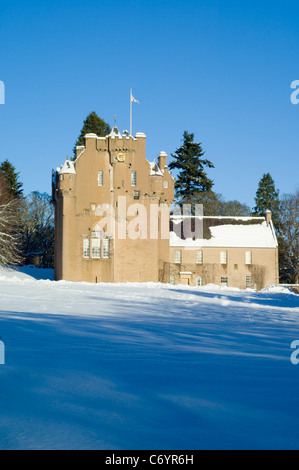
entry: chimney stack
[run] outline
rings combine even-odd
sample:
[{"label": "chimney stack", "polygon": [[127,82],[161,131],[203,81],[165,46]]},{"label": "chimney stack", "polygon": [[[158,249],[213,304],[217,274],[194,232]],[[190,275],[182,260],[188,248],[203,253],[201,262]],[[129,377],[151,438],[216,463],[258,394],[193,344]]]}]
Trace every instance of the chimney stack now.
[{"label": "chimney stack", "polygon": [[266,210],[265,217],[267,224],[269,224],[272,219],[272,214],[270,210]]}]

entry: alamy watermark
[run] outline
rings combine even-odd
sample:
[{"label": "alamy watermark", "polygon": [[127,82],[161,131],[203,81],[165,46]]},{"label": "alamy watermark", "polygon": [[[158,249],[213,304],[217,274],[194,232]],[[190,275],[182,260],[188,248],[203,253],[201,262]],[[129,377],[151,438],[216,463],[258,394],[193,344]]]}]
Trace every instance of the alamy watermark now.
[{"label": "alamy watermark", "polygon": [[6,364],[5,363],[5,346],[3,341],[1,339],[0,342],[0,365]]},{"label": "alamy watermark", "polygon": [[[115,206],[108,204],[101,204],[96,207],[95,214],[100,219],[92,226],[92,231],[97,238],[128,239],[134,240],[139,239],[169,239],[170,231],[174,232],[179,238],[188,239],[203,238],[203,204],[176,206],[171,210],[166,204],[150,204],[147,207],[143,204],[138,203],[127,205],[127,201],[126,196],[119,196]],[[170,216],[172,220],[172,226],[171,231],[169,224]]]},{"label": "alamy watermark", "polygon": [[5,104],[5,87],[4,82],[0,80],[0,104]]},{"label": "alamy watermark", "polygon": [[299,104],[299,80],[294,80],[291,84],[291,89],[292,89],[296,90],[292,92],[290,99],[292,104],[296,105]]},{"label": "alamy watermark", "polygon": [[294,340],[291,344],[290,348],[295,350],[293,352],[291,355],[290,359],[292,364],[294,365],[298,365],[299,363],[299,340]]}]

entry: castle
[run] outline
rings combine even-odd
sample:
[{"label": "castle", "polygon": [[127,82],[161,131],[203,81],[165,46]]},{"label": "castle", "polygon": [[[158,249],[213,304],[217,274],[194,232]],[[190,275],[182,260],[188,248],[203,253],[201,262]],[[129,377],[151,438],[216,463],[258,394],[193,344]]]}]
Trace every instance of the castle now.
[{"label": "castle", "polygon": [[[161,282],[174,284],[205,285],[210,283],[223,286],[260,289],[270,284],[278,284],[278,248],[270,211],[263,218],[234,217],[197,217],[201,221],[201,234],[192,232],[197,218],[177,215],[170,216],[170,208],[174,201],[174,178],[168,170],[166,153],[161,151],[156,161],[150,162],[146,159],[146,136],[139,132],[133,137],[126,130],[121,134],[115,125],[109,135],[102,137],[92,134],[85,135],[85,145],[76,147],[76,157],[74,161],[68,160],[52,174],[52,195],[55,208],[55,279],[92,282]],[[185,222],[189,222],[187,234],[183,227]]]}]

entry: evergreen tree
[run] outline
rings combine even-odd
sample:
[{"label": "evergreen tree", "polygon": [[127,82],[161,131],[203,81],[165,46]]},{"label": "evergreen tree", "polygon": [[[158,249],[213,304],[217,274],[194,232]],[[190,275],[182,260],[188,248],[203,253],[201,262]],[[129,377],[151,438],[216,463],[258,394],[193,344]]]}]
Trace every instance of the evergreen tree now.
[{"label": "evergreen tree", "polygon": [[279,222],[280,203],[279,198],[279,192],[280,191],[276,190],[274,181],[269,172],[268,174],[264,174],[259,183],[258,188],[256,193],[255,202],[256,205],[253,210],[253,214],[256,215],[263,216],[267,210],[271,210],[274,225],[278,224]]},{"label": "evergreen tree", "polygon": [[175,184],[175,194],[178,204],[188,204],[203,203],[200,199],[201,193],[206,193],[210,192],[213,185],[213,181],[207,177],[204,167],[213,168],[215,166],[208,160],[202,158],[204,154],[200,143],[194,143],[194,134],[185,131],[183,135],[183,145],[177,149],[175,153],[171,155],[174,160],[169,165],[170,170],[175,169],[179,171]]},{"label": "evergreen tree", "polygon": [[85,134],[90,133],[94,133],[100,137],[104,137],[111,132],[110,125],[102,119],[94,111],[89,114],[85,120],[80,134],[73,149],[74,156],[73,161],[76,157],[76,146],[84,145],[84,138]]},{"label": "evergreen tree", "polygon": [[6,159],[5,161],[0,164],[0,172],[4,177],[7,183],[8,187],[8,189],[12,197],[12,198],[16,198],[19,199],[22,197],[23,193],[23,188],[22,190],[23,185],[19,180],[19,173],[17,173],[15,167]]}]

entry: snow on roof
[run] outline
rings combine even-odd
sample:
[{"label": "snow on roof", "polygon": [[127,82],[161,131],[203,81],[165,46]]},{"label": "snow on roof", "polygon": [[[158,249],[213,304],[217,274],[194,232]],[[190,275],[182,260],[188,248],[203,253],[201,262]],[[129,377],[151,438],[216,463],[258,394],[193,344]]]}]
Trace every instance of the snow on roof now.
[{"label": "snow on roof", "polygon": [[63,164],[59,170],[59,174],[76,174],[75,168],[74,166],[74,162],[67,159],[64,164]]},{"label": "snow on roof", "polygon": [[153,162],[149,162],[150,166],[150,175],[152,176],[154,175],[159,176],[163,176],[163,174],[157,163],[155,161]]},{"label": "snow on roof", "polygon": [[268,225],[265,220],[260,223],[251,225],[249,224],[226,224],[209,227],[211,234],[211,238],[208,239],[200,238],[194,240],[191,238],[183,239],[174,232],[170,231],[170,246],[195,247],[230,247],[273,248],[277,247],[277,242],[272,222]]},{"label": "snow on roof", "polygon": [[83,137],[88,138],[97,138],[98,136],[94,133],[88,133]]},{"label": "snow on roof", "polygon": [[116,137],[121,139],[122,137],[122,136],[118,129],[115,125],[110,133],[107,137],[116,138]]},{"label": "snow on roof", "polygon": [[135,135],[135,138],[146,138],[146,135],[145,134],[141,132],[137,132]]}]

